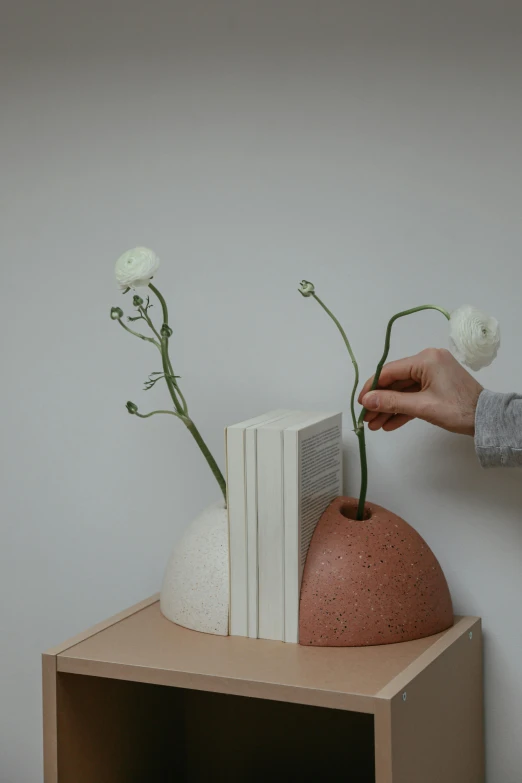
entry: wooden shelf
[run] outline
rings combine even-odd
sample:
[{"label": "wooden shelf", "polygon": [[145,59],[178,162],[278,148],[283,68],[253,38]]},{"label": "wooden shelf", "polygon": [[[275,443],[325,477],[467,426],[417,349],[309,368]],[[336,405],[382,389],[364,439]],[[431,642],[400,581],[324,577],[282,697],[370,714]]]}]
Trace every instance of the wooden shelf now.
[{"label": "wooden shelf", "polygon": [[161,615],[157,595],[43,654],[45,783],[115,783],[212,780],[308,780],[327,779],[340,765],[350,765],[344,778],[359,783],[475,783],[483,782],[482,709],[482,649],[480,619],[471,617],[456,618],[454,627],[442,634],[409,643],[367,648],[314,648],[268,641],[205,635],[176,626]]}]

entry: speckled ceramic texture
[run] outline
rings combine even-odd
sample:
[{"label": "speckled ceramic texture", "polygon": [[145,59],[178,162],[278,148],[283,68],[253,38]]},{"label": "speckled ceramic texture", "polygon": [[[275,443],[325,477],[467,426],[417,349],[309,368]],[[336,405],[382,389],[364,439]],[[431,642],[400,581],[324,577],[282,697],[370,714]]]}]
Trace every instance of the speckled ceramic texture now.
[{"label": "speckled ceramic texture", "polygon": [[228,523],[226,509],[222,500],[205,509],[197,518],[193,520],[173,550],[165,572],[160,600],[161,611],[167,618],[175,623],[196,631],[220,635],[228,635],[229,621],[229,578]]},{"label": "speckled ceramic texture", "polygon": [[323,514],[316,528],[309,550],[303,576],[300,603],[300,644],[318,646],[361,646],[389,644],[417,639],[444,631],[453,624],[452,602],[445,576],[434,554],[420,535],[404,520],[384,508],[369,502],[366,507],[369,518],[359,522],[344,515],[356,517],[357,499],[340,496],[333,501]]}]

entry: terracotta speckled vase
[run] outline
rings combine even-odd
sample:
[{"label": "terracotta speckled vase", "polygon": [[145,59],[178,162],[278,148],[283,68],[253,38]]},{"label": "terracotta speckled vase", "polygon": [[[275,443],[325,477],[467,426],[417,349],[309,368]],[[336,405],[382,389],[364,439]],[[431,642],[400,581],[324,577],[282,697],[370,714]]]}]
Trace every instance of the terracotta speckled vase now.
[{"label": "terracotta speckled vase", "polygon": [[366,503],[367,519],[356,522],[357,499],[340,496],[332,502],[323,514],[315,530],[309,550],[303,576],[300,604],[300,644],[319,646],[362,646],[388,644],[421,638],[444,631],[453,624],[452,602],[445,576],[434,554],[420,535],[400,517],[373,503]]}]

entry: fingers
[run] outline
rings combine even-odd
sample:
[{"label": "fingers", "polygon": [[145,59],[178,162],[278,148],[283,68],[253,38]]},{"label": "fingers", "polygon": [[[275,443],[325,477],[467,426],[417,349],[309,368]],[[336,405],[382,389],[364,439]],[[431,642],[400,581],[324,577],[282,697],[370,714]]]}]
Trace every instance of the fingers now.
[{"label": "fingers", "polygon": [[415,370],[417,361],[417,357],[409,357],[394,361],[387,364],[383,367],[379,380],[379,386],[386,387],[397,381],[402,381],[406,380],[416,382],[418,379]]},{"label": "fingers", "polygon": [[[423,413],[425,409],[425,392],[411,393],[400,391],[376,390],[365,395],[363,399],[363,404],[368,410],[382,414],[405,414],[406,416],[423,418]],[[375,424],[375,420],[371,424]]]},{"label": "fingers", "polygon": [[[416,357],[409,357],[391,362],[385,365],[381,372],[379,380],[379,388],[385,388],[390,387],[396,382],[417,383],[417,375],[415,371],[415,363]],[[370,391],[374,376],[367,380],[362,389],[358,399],[359,403],[362,404],[363,397]]]},{"label": "fingers", "polygon": [[386,423],[389,419],[393,417],[393,414],[387,413],[381,413],[373,412],[370,414],[373,418],[368,421],[368,428],[372,431],[376,431],[382,428]]},{"label": "fingers", "polygon": [[414,417],[401,414],[382,413],[377,415],[375,419],[368,424],[368,428],[372,431],[376,431],[382,428],[384,431],[393,431],[409,421]]},{"label": "fingers", "polygon": [[362,389],[359,394],[358,399],[359,404],[362,404],[362,400],[365,395],[370,391],[373,380],[375,376],[371,376],[365,383]]},{"label": "fingers", "polygon": [[403,426],[407,423],[413,420],[413,417],[403,414],[399,414],[391,417],[388,421],[383,424],[383,430],[387,432],[391,432],[396,430]]},{"label": "fingers", "polygon": [[[404,380],[402,381],[398,381],[392,384],[389,388],[391,390],[398,391],[402,391],[406,393],[411,393],[420,391],[420,386],[416,383],[409,380]],[[374,427],[370,427],[370,429],[378,429],[383,426],[385,422],[392,414],[380,414],[375,411],[368,411],[363,420],[369,424],[374,421],[379,417],[380,419],[379,424]]]}]

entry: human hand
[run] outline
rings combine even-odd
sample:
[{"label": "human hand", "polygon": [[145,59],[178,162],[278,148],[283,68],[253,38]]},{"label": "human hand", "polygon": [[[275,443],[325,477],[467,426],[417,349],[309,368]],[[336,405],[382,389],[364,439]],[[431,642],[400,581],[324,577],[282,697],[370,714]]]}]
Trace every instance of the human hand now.
[{"label": "human hand", "polygon": [[369,430],[395,431],[415,417],[455,433],[475,435],[475,412],[479,396],[483,388],[457,361],[448,350],[429,348],[414,356],[389,363],[383,367],[377,390],[370,391],[373,377],[367,381],[359,396],[359,401],[367,410],[364,420],[368,423]]}]

